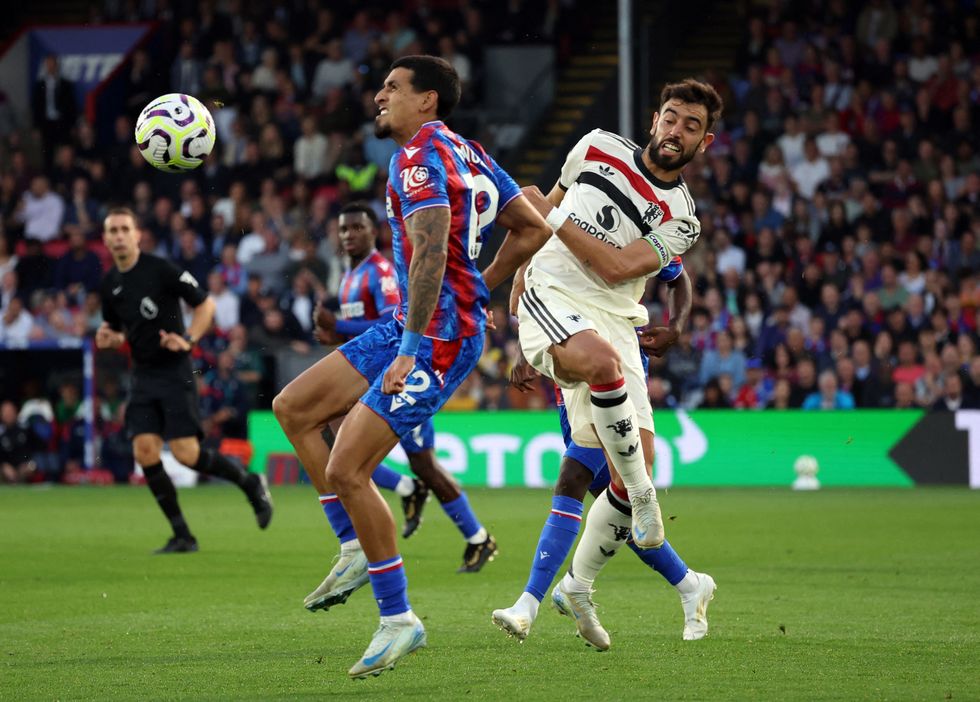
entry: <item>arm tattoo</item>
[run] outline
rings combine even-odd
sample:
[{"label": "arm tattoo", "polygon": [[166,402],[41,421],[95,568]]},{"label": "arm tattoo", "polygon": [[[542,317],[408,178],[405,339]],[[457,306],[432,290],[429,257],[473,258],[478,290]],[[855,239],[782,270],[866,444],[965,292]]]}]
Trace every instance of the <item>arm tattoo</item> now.
[{"label": "arm tattoo", "polygon": [[406,219],[407,234],[412,244],[413,250],[408,276],[408,308],[405,329],[423,334],[436,308],[444,277],[448,248],[448,239],[451,213],[448,208],[426,208]]}]

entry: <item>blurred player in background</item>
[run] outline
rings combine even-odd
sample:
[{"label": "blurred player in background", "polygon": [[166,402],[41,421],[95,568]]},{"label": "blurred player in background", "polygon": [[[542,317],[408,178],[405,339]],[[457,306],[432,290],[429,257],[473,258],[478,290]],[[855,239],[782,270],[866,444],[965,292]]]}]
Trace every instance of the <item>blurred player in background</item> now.
[{"label": "blurred player in background", "polygon": [[[373,209],[365,202],[353,202],[342,208],[339,218],[340,241],[348,258],[348,267],[340,283],[340,317],[319,304],[314,314],[315,335],[322,344],[336,345],[361,334],[378,324],[389,322],[400,299],[394,266],[376,250],[378,221]],[[422,521],[422,512],[431,486],[445,512],[460,530],[467,543],[459,572],[478,572],[496,553],[496,542],[476,517],[466,496],[436,461],[434,453],[434,426],[430,418],[402,438],[400,443],[408,458],[411,471],[423,480],[414,480],[382,465],[378,466],[372,475],[374,484],[394,491],[401,496],[406,522],[401,536],[408,538],[416,531]],[[303,602],[311,612],[345,602],[349,594],[368,582],[368,564],[349,518],[336,494],[324,491],[324,473],[311,467],[308,472],[315,486],[322,487],[319,500],[341,545],[340,556],[328,576]]]},{"label": "blurred player in background", "polygon": [[610,486],[592,504],[573,567],[559,585],[577,620],[597,621],[590,595],[598,572],[623,542],[620,529],[608,529],[610,523],[630,526],[634,543],[641,548],[661,548],[665,540],[662,518],[650,476],[653,460],[653,420],[635,327],[647,325],[649,313],[640,302],[647,278],[657,274],[695,243],[700,232],[692,198],[680,174],[685,165],[714,141],[710,128],[721,114],[722,100],[711,86],[689,78],[663,88],[659,111],[653,115],[650,142],[645,149],[620,136],[597,129],[589,133],[568,154],[559,180],[546,198],[535,188],[525,188],[527,196],[557,234],[530,261],[523,280],[525,288],[518,301],[520,345],[529,363],[562,387],[573,442],[583,447],[603,447],[612,464]]},{"label": "blurred player in background", "polygon": [[[528,581],[523,593],[511,608],[493,610],[492,621],[505,632],[521,641],[527,637],[537,615],[539,606],[579,533],[584,497],[588,491],[597,496],[609,489],[610,479],[606,459],[601,449],[580,447],[572,441],[570,427],[560,388],[556,385],[560,423],[566,448],[554,492],[551,511],[537,544]],[[630,515],[623,509],[618,520],[608,524],[616,540],[626,542],[642,561],[662,575],[680,594],[685,621],[682,636],[684,640],[701,639],[707,632],[707,607],[715,588],[713,579],[708,575],[691,571],[666,539],[661,548],[640,550],[630,538]],[[668,326],[656,326],[642,331],[640,336],[641,360],[646,375],[648,367],[647,352],[661,358],[686,327],[692,304],[691,283],[679,256],[675,258],[657,273],[656,278],[667,283],[670,314]],[[566,590],[559,581],[552,592],[552,600],[559,612],[573,618],[581,637],[599,650],[608,650],[610,643],[609,636],[595,615],[590,592]],[[522,391],[530,390],[537,373],[521,356],[512,373],[512,384]],[[616,552],[598,544],[583,544],[576,551],[576,557],[610,559]],[[511,307],[515,312],[517,301],[523,290],[519,272],[511,295]],[[606,496],[611,505],[619,504],[614,497]]]},{"label": "blurred player in background", "polygon": [[[287,386],[273,401],[274,412],[304,465],[326,466],[326,484],[346,508],[369,564],[369,576],[381,616],[381,624],[363,655],[348,672],[352,678],[375,676],[427,642],[425,629],[409,605],[405,570],[398,551],[393,516],[369,476],[400,439],[432,417],[477,365],[484,344],[488,291],[512,275],[550,236],[548,226],[521,195],[517,185],[480,146],[450,131],[443,122],[459,101],[460,80],[448,61],[430,56],[407,56],[396,60],[377,95],[376,135],[392,137],[400,147],[390,160],[387,205],[401,300],[392,321],[372,327],[313,366]],[[511,230],[482,277],[475,265],[479,252],[495,221]],[[347,413],[331,451],[320,434],[329,421]]]},{"label": "blurred player in background", "polygon": [[[115,264],[105,277],[101,289],[103,322],[95,336],[98,349],[118,349],[128,340],[133,362],[132,386],[125,419],[137,463],[142,467],[147,484],[173,529],[173,536],[157,553],[177,553],[198,551],[198,545],[182,514],[175,489],[160,460],[165,440],[176,460],[198,472],[228,480],[239,486],[250,500],[260,528],[266,529],[274,512],[264,476],[248,473],[240,466],[212,449],[202,449],[197,389],[190,360],[191,349],[211,325],[216,305],[191,274],[181,270],[168,260],[139,251],[140,232],[134,213],[127,208],[111,209],[104,222],[103,240]],[[181,299],[194,309],[190,327],[185,332],[180,306]]]}]

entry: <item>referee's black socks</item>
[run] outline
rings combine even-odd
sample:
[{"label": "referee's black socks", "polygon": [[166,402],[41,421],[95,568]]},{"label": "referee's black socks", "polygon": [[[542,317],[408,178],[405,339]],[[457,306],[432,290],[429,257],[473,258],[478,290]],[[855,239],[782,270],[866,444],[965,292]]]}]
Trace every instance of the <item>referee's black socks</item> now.
[{"label": "referee's black socks", "polygon": [[165,471],[161,462],[146,466],[142,466],[147,485],[154,496],[158,504],[172,526],[175,536],[187,538],[193,538],[183,517],[178,503],[176,490],[170,478]]},{"label": "referee's black socks", "polygon": [[196,465],[192,466],[193,470],[205,474],[214,476],[231,482],[245,489],[249,474],[240,466],[221,454],[211,449],[206,449],[202,447],[199,454],[199,459]]}]

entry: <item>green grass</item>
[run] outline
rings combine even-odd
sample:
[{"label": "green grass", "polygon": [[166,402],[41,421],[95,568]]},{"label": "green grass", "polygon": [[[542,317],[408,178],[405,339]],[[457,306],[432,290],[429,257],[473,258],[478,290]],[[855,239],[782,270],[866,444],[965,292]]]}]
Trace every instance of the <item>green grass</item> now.
[{"label": "green grass", "polygon": [[501,554],[479,575],[456,575],[463,542],[433,501],[421,531],[404,545],[413,607],[426,622],[430,646],[379,678],[352,683],[345,675],[373,634],[377,613],[368,590],[358,592],[345,606],[314,615],[301,608],[302,597],[324,577],[335,549],[311,488],[276,489],[277,512],[269,532],[258,533],[243,497],[230,487],[181,491],[183,508],[202,546],[200,554],[150,557],[168,534],[146,489],[0,489],[0,699],[465,699],[514,700],[725,699],[958,700],[980,698],[980,493],[951,489],[843,491],[797,494],[782,490],[677,490],[662,496],[670,540],[692,567],[710,572],[719,584],[707,640],[681,642],[682,617],[676,592],[624,550],[600,577],[596,599],[614,644],[608,653],[595,653],[573,636],[573,624],[545,607],[525,644],[506,639],[488,620],[492,608],[510,605],[523,588],[532,551],[549,504],[548,492],[536,490],[472,490],[470,500],[500,543]]}]

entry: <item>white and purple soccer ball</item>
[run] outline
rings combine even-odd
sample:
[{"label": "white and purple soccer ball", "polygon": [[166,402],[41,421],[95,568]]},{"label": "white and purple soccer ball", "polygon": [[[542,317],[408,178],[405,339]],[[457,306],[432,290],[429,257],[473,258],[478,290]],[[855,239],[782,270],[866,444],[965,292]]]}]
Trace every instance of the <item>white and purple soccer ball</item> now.
[{"label": "white and purple soccer ball", "polygon": [[140,114],[135,127],[135,138],[141,154],[148,163],[158,169],[170,172],[184,172],[197,168],[210,153],[215,143],[215,128],[213,119],[207,108],[193,96],[173,93],[161,96],[150,102]]}]

